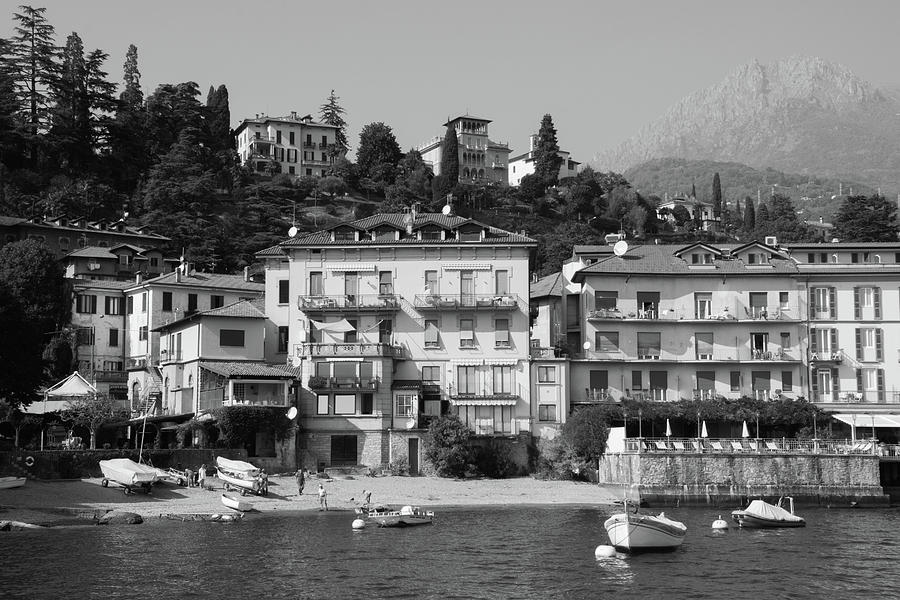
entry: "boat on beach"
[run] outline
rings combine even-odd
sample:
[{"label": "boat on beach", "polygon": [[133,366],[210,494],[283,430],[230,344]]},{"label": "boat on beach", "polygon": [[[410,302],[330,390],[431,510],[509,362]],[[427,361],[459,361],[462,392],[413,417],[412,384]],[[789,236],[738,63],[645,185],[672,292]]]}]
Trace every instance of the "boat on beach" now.
[{"label": "boat on beach", "polygon": [[138,491],[149,493],[153,484],[159,480],[157,469],[138,463],[126,458],[120,458],[99,461],[99,465],[103,475],[101,485],[106,488],[110,482],[123,486],[125,494],[129,494]]},{"label": "boat on beach", "polygon": [[[794,514],[794,505],[792,497],[784,497],[779,499],[777,506],[761,500],[752,500],[746,509],[732,511],[732,518],[743,528],[772,528],[795,527],[804,527],[806,523],[804,519]],[[784,501],[788,502],[788,510],[782,506]]]},{"label": "boat on beach", "polygon": [[216,457],[216,465],[218,473],[218,477],[224,481],[226,490],[238,490],[242,495],[248,493],[255,494],[259,492],[259,482],[258,478],[260,469],[251,464],[244,461],[227,459],[222,457]]},{"label": "boat on beach", "polygon": [[426,511],[419,507],[406,505],[398,510],[394,510],[382,507],[373,508],[366,515],[366,519],[383,527],[403,527],[428,524],[433,524],[434,515],[433,511]]},{"label": "boat on beach", "polygon": [[221,499],[222,504],[231,509],[241,512],[253,511],[254,507],[252,503],[227,494],[222,494]]},{"label": "boat on beach", "polygon": [[682,545],[687,529],[683,523],[670,519],[663,513],[655,516],[638,514],[636,510],[630,514],[628,510],[628,504],[626,501],[624,512],[615,514],[608,518],[604,523],[612,546],[619,550],[630,552],[649,551],[662,551],[673,550]]},{"label": "boat on beach", "polygon": [[11,489],[21,487],[26,483],[26,477],[0,477],[0,489]]}]

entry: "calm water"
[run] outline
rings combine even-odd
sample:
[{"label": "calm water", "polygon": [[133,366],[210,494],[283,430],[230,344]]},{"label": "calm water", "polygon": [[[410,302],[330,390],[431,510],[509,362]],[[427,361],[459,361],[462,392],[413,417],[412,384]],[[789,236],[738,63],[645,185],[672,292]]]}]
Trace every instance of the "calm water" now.
[{"label": "calm water", "polygon": [[715,532],[709,527],[720,511],[713,509],[673,509],[666,512],[690,527],[683,547],[675,552],[595,560],[594,547],[608,542],[602,522],[612,508],[556,508],[491,508],[439,510],[435,525],[408,529],[350,529],[353,515],[345,512],[250,515],[243,522],[232,524],[151,520],[140,526],[81,527],[51,531],[0,533],[0,598],[264,598],[597,598],[612,593],[625,598],[841,598],[890,589],[900,569],[900,510],[807,509],[798,511],[809,522],[805,529]]}]

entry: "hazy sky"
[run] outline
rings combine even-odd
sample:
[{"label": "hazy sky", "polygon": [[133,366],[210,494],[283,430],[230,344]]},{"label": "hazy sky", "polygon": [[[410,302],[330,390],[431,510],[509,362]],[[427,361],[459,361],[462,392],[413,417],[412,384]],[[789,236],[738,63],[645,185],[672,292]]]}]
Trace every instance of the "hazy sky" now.
[{"label": "hazy sky", "polygon": [[[205,94],[210,85],[225,84],[229,91],[233,126],[255,114],[315,114],[333,87],[347,112],[349,141],[355,151],[361,127],[377,120],[390,125],[404,150],[442,133],[446,118],[466,113],[489,119],[491,139],[509,143],[515,154],[527,149],[528,134],[536,131],[545,112],[552,114],[561,147],[582,161],[630,136],[687,94],[720,81],[735,68],[755,58],[763,63],[801,53],[839,62],[874,84],[898,84],[900,1],[823,1],[757,0],[746,2],[665,0],[641,2],[561,1],[380,0],[290,1],[238,0],[40,0],[32,6],[45,6],[61,46],[70,32],[78,31],[87,51],[99,47],[111,55],[106,67],[112,81],[120,82],[127,44],[136,44],[145,96],[159,84],[196,80]],[[0,36],[11,37],[16,1],[7,3]]]}]

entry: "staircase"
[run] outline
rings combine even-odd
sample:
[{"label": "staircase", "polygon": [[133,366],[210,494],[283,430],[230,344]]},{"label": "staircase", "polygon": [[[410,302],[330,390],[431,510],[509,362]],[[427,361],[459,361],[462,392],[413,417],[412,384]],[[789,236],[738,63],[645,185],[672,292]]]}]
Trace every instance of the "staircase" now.
[{"label": "staircase", "polygon": [[159,368],[154,366],[148,369],[149,375],[150,385],[146,386],[137,402],[132,401],[132,417],[154,416],[160,408],[159,403],[161,392],[162,377]]}]

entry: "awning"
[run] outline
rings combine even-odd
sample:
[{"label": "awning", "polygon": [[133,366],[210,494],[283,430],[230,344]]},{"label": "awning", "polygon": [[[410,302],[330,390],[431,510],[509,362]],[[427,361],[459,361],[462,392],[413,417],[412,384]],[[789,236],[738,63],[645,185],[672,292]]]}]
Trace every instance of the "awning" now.
[{"label": "awning", "polygon": [[476,397],[464,396],[459,396],[455,397],[451,397],[450,401],[451,405],[458,406],[513,406],[517,403],[519,398],[515,396],[480,396]]},{"label": "awning", "polygon": [[452,263],[442,265],[442,269],[446,271],[455,270],[457,271],[462,270],[485,270],[489,271],[492,270],[492,263]]},{"label": "awning", "polygon": [[325,269],[332,272],[369,272],[377,270],[375,264],[363,264],[351,262],[345,263],[330,263],[326,264]]},{"label": "awning", "polygon": [[334,322],[322,322],[311,320],[310,321],[318,330],[336,333],[343,333],[352,331],[356,331],[356,328],[345,319]]},{"label": "awning", "polygon": [[871,427],[900,428],[900,415],[896,414],[863,414],[835,413],[830,416],[849,425],[860,428]]}]

